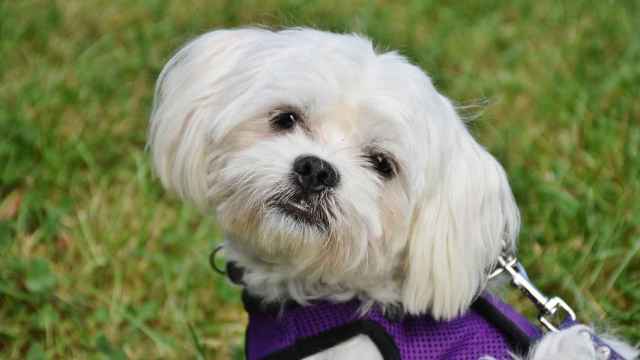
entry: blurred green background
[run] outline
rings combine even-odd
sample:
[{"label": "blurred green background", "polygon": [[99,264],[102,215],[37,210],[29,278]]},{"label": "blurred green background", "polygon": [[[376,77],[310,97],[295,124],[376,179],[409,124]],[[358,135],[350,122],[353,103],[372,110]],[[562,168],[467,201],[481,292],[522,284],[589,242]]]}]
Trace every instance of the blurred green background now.
[{"label": "blurred green background", "polygon": [[64,1],[0,0],[0,358],[19,359],[66,358],[202,358],[217,359],[242,358],[244,319],[237,292],[209,269],[206,256],[220,238],[214,223],[165,193],[151,174],[144,143],[153,85],[163,64],[181,43],[209,29],[250,24],[280,26],[307,25],[329,30],[366,33],[383,48],[397,49],[425,69],[443,92],[459,103],[476,136],[504,164],[523,214],[520,253],[532,277],[545,292],[561,295],[577,310],[581,320],[613,328],[633,342],[640,341],[640,3],[636,1],[473,1],[455,2],[415,1],[166,1],[162,0]]}]

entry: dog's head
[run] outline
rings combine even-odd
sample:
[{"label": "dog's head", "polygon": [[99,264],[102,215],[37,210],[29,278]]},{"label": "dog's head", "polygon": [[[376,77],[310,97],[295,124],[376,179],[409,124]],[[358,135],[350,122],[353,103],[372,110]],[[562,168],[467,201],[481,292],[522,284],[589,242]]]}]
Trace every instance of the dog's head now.
[{"label": "dog's head", "polygon": [[325,287],[361,294],[383,282],[395,282],[397,298],[381,294],[379,301],[399,301],[410,314],[429,312],[437,318],[449,318],[463,312],[486,281],[486,274],[504,247],[513,248],[519,224],[518,212],[502,167],[471,136],[449,100],[437,92],[427,75],[395,52],[377,52],[366,38],[296,28],[277,32],[257,29],[215,30],[191,41],[172,58],[162,72],[157,83],[149,140],[154,166],[164,185],[207,211],[214,212],[235,249],[249,259],[271,265],[288,279],[303,279],[307,293]]}]

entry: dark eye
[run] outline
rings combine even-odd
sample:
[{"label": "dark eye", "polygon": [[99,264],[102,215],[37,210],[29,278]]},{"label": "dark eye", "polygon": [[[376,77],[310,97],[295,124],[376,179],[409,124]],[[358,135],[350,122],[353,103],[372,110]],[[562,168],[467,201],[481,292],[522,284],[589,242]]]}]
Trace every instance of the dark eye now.
[{"label": "dark eye", "polygon": [[387,179],[391,179],[396,173],[396,169],[393,161],[388,158],[385,154],[377,152],[378,153],[371,153],[368,157],[370,163],[373,169],[380,174],[383,178]]},{"label": "dark eye", "polygon": [[290,129],[294,127],[299,118],[297,114],[293,112],[281,112],[271,118],[271,124],[274,130],[286,130]]}]

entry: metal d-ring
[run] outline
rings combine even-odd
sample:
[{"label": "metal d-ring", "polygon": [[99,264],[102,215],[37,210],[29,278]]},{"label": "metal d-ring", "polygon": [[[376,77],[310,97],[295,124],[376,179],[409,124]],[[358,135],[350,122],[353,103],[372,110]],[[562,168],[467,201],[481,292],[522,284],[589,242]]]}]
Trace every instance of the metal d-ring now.
[{"label": "metal d-ring", "polygon": [[222,275],[226,275],[227,274],[225,270],[219,268],[217,264],[216,263],[216,258],[218,254],[222,249],[223,251],[223,245],[218,245],[211,253],[209,257],[209,263],[213,270]]}]

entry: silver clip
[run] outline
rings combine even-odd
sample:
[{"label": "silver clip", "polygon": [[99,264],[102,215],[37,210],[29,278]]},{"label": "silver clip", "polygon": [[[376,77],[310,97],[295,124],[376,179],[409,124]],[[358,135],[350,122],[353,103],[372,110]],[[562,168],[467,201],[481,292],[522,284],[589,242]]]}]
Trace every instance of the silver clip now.
[{"label": "silver clip", "polygon": [[573,321],[577,319],[575,313],[567,303],[558,297],[549,298],[536,288],[529,280],[523,267],[514,256],[502,257],[501,255],[498,259],[498,268],[493,271],[489,274],[489,279],[492,279],[505,271],[510,275],[513,285],[522,291],[534,304],[540,312],[538,319],[549,331],[558,331],[558,327],[552,323],[548,316],[555,316],[558,310],[563,310],[568,317]]}]

